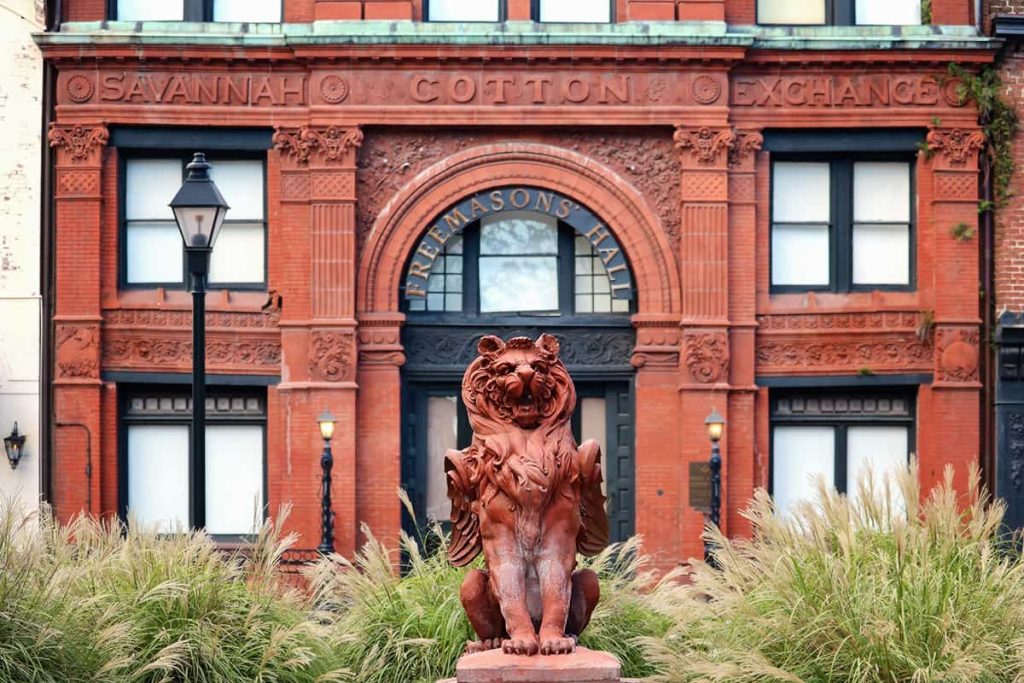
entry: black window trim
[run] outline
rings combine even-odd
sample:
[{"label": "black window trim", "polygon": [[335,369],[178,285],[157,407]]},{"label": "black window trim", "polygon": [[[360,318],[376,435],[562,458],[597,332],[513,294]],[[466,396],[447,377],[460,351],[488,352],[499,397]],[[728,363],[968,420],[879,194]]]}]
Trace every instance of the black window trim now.
[{"label": "black window trim", "polygon": [[[128,462],[128,427],[135,425],[183,425],[191,429],[190,416],[178,415],[128,416],[128,407],[131,400],[140,396],[152,396],[182,398],[191,398],[187,385],[136,385],[119,385],[118,398],[117,462],[118,516],[123,525],[128,525]],[[229,390],[211,389],[207,391],[207,399],[244,396],[258,398],[262,403],[262,415],[233,416],[207,412],[207,425],[257,425],[262,427],[263,452],[261,461],[262,469],[262,522],[269,517],[268,438],[268,391],[264,388],[235,386]],[[194,528],[195,498],[198,494],[194,489],[191,452],[192,441],[189,437],[188,453],[189,513],[188,527]],[[209,537],[219,544],[233,544],[250,542],[256,539],[256,534],[216,534]]]},{"label": "black window trim", "polygon": [[[118,214],[118,288],[125,291],[153,290],[159,288],[172,291],[186,291],[188,284],[187,261],[182,257],[182,279],[177,282],[156,283],[150,282],[139,283],[128,281],[127,274],[128,257],[127,250],[127,219],[126,215],[127,193],[127,164],[129,159],[180,159],[182,163],[182,182],[185,177],[185,167],[193,156],[193,147],[172,149],[167,147],[146,148],[142,147],[118,148],[117,210]],[[228,161],[245,160],[259,160],[262,166],[264,184],[263,199],[263,280],[259,282],[227,283],[207,281],[207,291],[266,291],[269,283],[269,212],[267,156],[266,152],[244,149],[240,150],[217,150],[207,156],[214,165],[218,158]],[[233,223],[250,224],[257,221],[247,219],[231,220],[229,210],[225,225]]]},{"label": "black window trim", "polygon": [[[769,189],[769,294],[784,294],[812,292],[845,294],[855,292],[887,291],[894,292],[917,292],[917,184],[916,155],[906,152],[887,152],[879,151],[847,152],[819,152],[776,152],[771,154]],[[773,250],[775,166],[777,162],[793,162],[828,163],[830,172],[829,263],[829,283],[825,285],[778,285],[774,283]],[[858,284],[853,282],[853,231],[854,227],[853,206],[853,165],[858,162],[905,162],[909,168],[909,192],[908,284]]]},{"label": "black window trim", "polygon": [[[508,15],[507,0],[497,0],[498,6],[498,18],[495,22],[475,20],[461,21],[457,23],[500,23],[508,21]],[[537,23],[565,23],[563,22],[541,22],[540,16],[541,4],[544,0],[531,0],[531,20]],[[430,19],[430,4],[431,0],[423,0],[423,21],[430,22],[451,23],[452,20],[434,20]],[[597,23],[601,24],[608,23],[616,23],[616,0],[604,0],[610,4],[609,18],[608,22],[570,22],[573,23]]]},{"label": "black window trim", "polygon": [[[213,7],[215,0],[173,0],[184,4],[182,22],[192,22],[213,23]],[[109,21],[118,21],[118,0],[107,0],[107,9]],[[281,10],[281,19],[277,22],[217,22],[221,23],[243,23],[266,24],[285,23],[284,0],[280,0]],[[176,21],[174,20],[141,20],[146,22],[153,21]]]},{"label": "black window trim", "polygon": [[755,21],[757,25],[762,26],[775,27],[779,26],[794,27],[838,26],[887,26],[887,24],[858,24],[856,18],[856,0],[822,0],[825,4],[825,23],[801,23],[795,24],[762,22],[760,18],[760,5],[762,0],[755,0]]},{"label": "black window trim", "polygon": [[[774,497],[775,431],[776,426],[826,426],[835,428],[834,472],[833,477],[835,491],[847,495],[851,481],[847,482],[848,456],[847,431],[850,426],[905,426],[908,433],[908,460],[916,452],[917,440],[917,405],[915,393],[907,388],[894,388],[859,391],[855,390],[839,391],[775,391],[769,400],[769,438],[768,493]],[[865,416],[802,416],[780,417],[775,416],[775,402],[780,395],[784,396],[798,394],[805,396],[852,396],[885,397],[902,398],[908,402],[908,416],[869,415]]]},{"label": "black window trim", "polygon": [[[480,310],[479,287],[480,232],[481,220],[470,223],[462,232],[463,242],[463,307],[461,311],[412,311],[404,294],[405,290],[404,280],[400,289],[401,309],[411,323],[462,323],[477,324],[485,321],[489,324],[518,326],[532,323],[544,325],[587,324],[614,325],[624,322],[628,326],[630,316],[637,311],[636,291],[629,301],[629,311],[617,313],[576,313],[575,308],[575,230],[561,220],[557,220],[558,240],[557,266],[558,270],[559,310],[555,311],[537,311],[485,313]],[[408,271],[409,266],[406,262],[404,272]]]}]

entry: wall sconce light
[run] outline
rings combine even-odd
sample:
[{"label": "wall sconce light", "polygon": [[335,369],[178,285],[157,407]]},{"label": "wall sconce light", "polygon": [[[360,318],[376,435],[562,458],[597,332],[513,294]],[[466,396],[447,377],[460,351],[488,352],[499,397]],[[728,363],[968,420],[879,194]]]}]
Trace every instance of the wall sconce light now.
[{"label": "wall sconce light", "polygon": [[23,449],[26,439],[24,435],[19,434],[17,422],[15,421],[11,434],[3,439],[4,445],[9,463],[12,469],[16,468],[23,454]]}]

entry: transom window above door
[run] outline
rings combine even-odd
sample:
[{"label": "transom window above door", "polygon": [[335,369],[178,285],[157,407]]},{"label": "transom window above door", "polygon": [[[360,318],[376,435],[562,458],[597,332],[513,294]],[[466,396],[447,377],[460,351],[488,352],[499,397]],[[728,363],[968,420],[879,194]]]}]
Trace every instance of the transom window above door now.
[{"label": "transom window above door", "polygon": [[625,256],[609,230],[587,209],[560,195],[532,188],[508,188],[482,193],[456,206],[438,220],[424,236],[408,267],[404,293],[405,309],[411,313],[461,314],[467,316],[559,316],[631,313],[632,309],[632,283]]},{"label": "transom window above door", "polygon": [[918,25],[922,23],[921,0],[757,0],[757,23],[763,25]]}]

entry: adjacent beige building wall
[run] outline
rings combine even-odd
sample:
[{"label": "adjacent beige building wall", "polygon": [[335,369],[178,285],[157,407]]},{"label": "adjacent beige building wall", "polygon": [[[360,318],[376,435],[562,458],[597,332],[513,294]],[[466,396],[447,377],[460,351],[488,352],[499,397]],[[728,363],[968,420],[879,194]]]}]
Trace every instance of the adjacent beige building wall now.
[{"label": "adjacent beige building wall", "polygon": [[41,447],[39,409],[41,328],[40,267],[41,229],[40,216],[42,89],[43,65],[41,55],[31,38],[31,33],[44,30],[44,0],[0,0],[0,437],[8,435],[15,421],[27,439],[24,458],[15,471],[9,467],[4,456],[0,462],[0,496],[17,496],[30,508],[39,502]]}]

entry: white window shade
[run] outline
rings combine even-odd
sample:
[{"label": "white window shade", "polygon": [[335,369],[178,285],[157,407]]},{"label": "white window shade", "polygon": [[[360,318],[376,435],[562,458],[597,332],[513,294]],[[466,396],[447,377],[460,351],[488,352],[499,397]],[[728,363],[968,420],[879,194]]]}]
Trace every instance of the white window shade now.
[{"label": "white window shade", "polygon": [[830,219],[830,169],[828,163],[800,162],[779,162],[774,164],[772,214],[773,223],[828,223]]},{"label": "white window shade", "polygon": [[921,11],[920,0],[856,0],[855,13],[855,22],[860,25],[921,25]]},{"label": "white window shade", "polygon": [[226,161],[212,160],[211,177],[230,207],[225,218],[230,221],[253,220],[263,221],[264,217],[264,178],[263,163],[258,160]]},{"label": "white window shade", "polygon": [[261,283],[265,281],[265,231],[264,224],[224,223],[211,255],[209,279],[210,284],[234,284]]},{"label": "white window shade", "polygon": [[771,259],[772,285],[808,286],[824,286],[830,283],[830,252],[829,229],[828,225],[773,225],[772,230]]},{"label": "white window shade", "polygon": [[181,21],[184,16],[184,0],[167,0],[163,1],[151,0],[117,0],[117,20],[122,21]]},{"label": "white window shade", "polygon": [[182,163],[180,159],[130,159],[126,161],[125,198],[125,216],[128,221],[141,220],[174,220],[174,215],[169,205],[179,190],[183,182]]},{"label": "white window shade", "polygon": [[498,0],[429,0],[428,21],[486,21],[495,22],[500,20]]},{"label": "white window shade", "polygon": [[165,533],[188,529],[189,524],[189,476],[188,465],[189,443],[189,427],[182,425],[130,425],[127,431],[128,510],[139,523]]},{"label": "white window shade", "polygon": [[835,431],[833,427],[819,426],[776,426],[773,432],[773,496],[776,512],[787,517],[801,500],[814,499],[816,491],[816,478],[821,477],[827,486],[834,487],[835,447]]},{"label": "white window shade", "polygon": [[757,11],[757,21],[761,24],[824,24],[826,19],[825,0],[758,0]]},{"label": "white window shade", "polygon": [[251,23],[255,22],[278,23],[282,18],[282,0],[214,0],[213,7],[213,21],[218,22],[237,22],[242,23],[247,22]]},{"label": "white window shade", "polygon": [[183,248],[181,234],[175,222],[129,222],[126,227],[126,265],[125,279],[130,284],[169,284],[181,282],[184,274]]},{"label": "white window shade", "polygon": [[910,281],[910,230],[908,225],[890,225],[869,224],[853,226],[853,283],[861,285],[907,285]]},{"label": "white window shade", "polygon": [[447,522],[450,518],[451,504],[447,494],[447,478],[444,468],[444,460],[448,450],[457,449],[457,398],[453,396],[434,396],[427,399],[427,447],[426,518],[431,521]]},{"label": "white window shade", "polygon": [[206,531],[212,535],[244,535],[256,533],[263,518],[263,462],[264,458],[263,429],[261,425],[208,425],[206,429]]},{"label": "white window shade", "polygon": [[611,0],[541,0],[539,21],[544,22],[563,22],[578,23],[582,22],[607,23],[611,21]]},{"label": "white window shade", "polygon": [[903,426],[850,426],[847,431],[847,491],[852,500],[858,500],[858,484],[868,471],[872,472],[877,492],[884,490],[885,482],[889,480],[890,502],[895,506],[901,504],[898,495],[897,481],[894,477],[906,467],[909,459],[909,429]]},{"label": "white window shade", "polygon": [[902,162],[859,162],[854,164],[854,221],[858,223],[869,222],[900,223],[909,223],[910,219],[911,190],[910,185],[910,164]]}]

